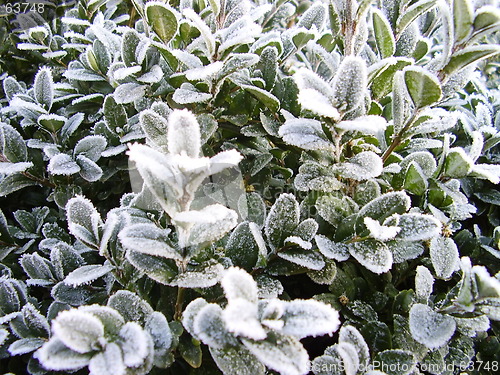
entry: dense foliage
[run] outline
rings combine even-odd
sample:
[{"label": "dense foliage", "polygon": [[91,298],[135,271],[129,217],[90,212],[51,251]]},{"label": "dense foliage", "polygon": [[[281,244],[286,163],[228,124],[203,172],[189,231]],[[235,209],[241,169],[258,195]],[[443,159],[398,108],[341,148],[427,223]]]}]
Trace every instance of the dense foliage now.
[{"label": "dense foliage", "polygon": [[500,12],[497,0],[253,0],[77,0],[44,2],[51,12],[40,14],[35,10],[16,18],[11,9],[0,18],[0,318],[0,370],[40,375],[59,371],[95,375],[150,374],[368,374],[496,374],[500,363],[500,192],[500,95],[499,86]]}]

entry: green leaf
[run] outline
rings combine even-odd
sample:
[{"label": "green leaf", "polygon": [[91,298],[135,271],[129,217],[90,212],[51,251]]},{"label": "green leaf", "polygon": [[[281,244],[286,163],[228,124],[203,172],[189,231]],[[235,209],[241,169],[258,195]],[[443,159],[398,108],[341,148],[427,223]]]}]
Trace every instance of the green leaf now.
[{"label": "green leaf", "polygon": [[386,58],[393,55],[395,51],[395,46],[396,44],[390,23],[385,16],[381,11],[377,9],[373,9],[373,24],[375,36],[377,47],[382,58]]},{"label": "green leaf", "polygon": [[492,6],[485,6],[478,9],[473,22],[475,31],[488,28],[500,22],[500,11],[496,8]]},{"label": "green leaf", "polygon": [[249,222],[243,222],[234,229],[231,234],[226,245],[226,254],[232,261],[234,265],[250,270],[257,264],[258,259],[266,260],[267,256],[267,251],[266,246],[259,228],[255,223]]},{"label": "green leaf", "polygon": [[164,285],[169,285],[178,272],[174,261],[163,257],[148,255],[141,252],[129,250],[126,254],[127,260],[140,271],[144,273],[150,278]]},{"label": "green leaf", "polygon": [[278,112],[280,105],[278,98],[269,92],[265,90],[255,86],[247,85],[241,85],[241,88],[248,92],[262,103],[273,112]]},{"label": "green leaf", "polygon": [[449,62],[442,70],[445,74],[449,75],[457,71],[462,69],[470,64],[474,63],[480,60],[490,58],[500,53],[500,46],[491,44],[483,44],[476,46],[469,46],[457,52],[452,55]]},{"label": "green leaf", "polygon": [[50,109],[52,105],[54,97],[54,84],[52,76],[52,72],[47,68],[41,68],[38,72],[35,78],[34,85],[34,93],[36,101],[47,109]]},{"label": "green leaf", "polygon": [[28,178],[21,174],[16,173],[5,177],[0,180],[0,197],[4,197],[12,193],[25,187],[30,186],[36,185],[36,182]]},{"label": "green leaf", "polygon": [[81,354],[87,353],[96,349],[98,344],[99,340],[103,338],[104,332],[104,327],[101,321],[91,314],[80,311],[76,309],[61,312],[53,322],[52,324],[53,334],[65,344],[69,348]]},{"label": "green leaf", "polygon": [[420,166],[416,162],[412,161],[408,167],[405,177],[404,182],[404,188],[411,193],[417,195],[423,195],[428,187],[428,182],[426,177]]},{"label": "green leaf", "polygon": [[471,172],[474,165],[473,161],[465,152],[463,148],[457,147],[453,148],[449,151],[444,164],[444,175],[453,178],[461,178],[467,176]]},{"label": "green leaf", "polygon": [[290,194],[281,194],[272,207],[266,219],[265,226],[265,233],[268,239],[276,248],[283,244],[284,239],[290,235],[299,223],[299,205],[294,195]]},{"label": "green leaf", "polygon": [[369,217],[377,220],[381,222],[388,217],[395,213],[402,214],[408,210],[411,206],[411,201],[409,196],[404,192],[389,192],[373,200],[360,209],[358,216],[358,222],[362,222],[365,217]]},{"label": "green leaf", "polygon": [[117,104],[113,96],[111,95],[107,95],[104,101],[103,108],[104,118],[107,126],[111,129],[116,131],[116,128],[119,127],[123,128],[127,124],[128,120],[127,115],[124,108],[122,104]]},{"label": "green leaf", "polygon": [[375,358],[374,362],[378,364],[375,368],[379,367],[388,375],[407,375],[411,373],[415,370],[417,363],[416,359],[411,351],[407,351],[399,349],[392,349],[379,352]]},{"label": "green leaf", "polygon": [[436,0],[422,0],[415,3],[409,7],[401,14],[399,16],[396,22],[397,27],[396,30],[398,35],[401,35],[404,30],[418,17],[422,15],[436,4]]},{"label": "green leaf", "polygon": [[78,286],[86,284],[89,284],[93,281],[107,274],[116,267],[109,265],[85,265],[75,270],[68,274],[64,281],[67,284],[71,286]]},{"label": "green leaf", "polygon": [[250,352],[269,368],[281,373],[294,374],[302,374],[307,373],[308,361],[308,354],[298,339],[291,336],[286,336],[277,332],[269,332],[268,337],[262,341],[254,341],[246,339],[242,339],[243,343]]},{"label": "green leaf", "polygon": [[389,58],[382,60],[378,63],[371,66],[369,73],[369,81],[372,98],[376,99],[378,98],[382,98],[390,93],[393,89],[393,82],[396,72],[400,71],[405,67],[413,63],[410,59],[403,57],[389,57]]},{"label": "green leaf", "polygon": [[266,371],[265,367],[248,349],[241,345],[234,347],[229,346],[225,348],[218,348],[211,346],[209,348],[212,357],[220,370],[225,374],[252,375],[265,375]]},{"label": "green leaf", "polygon": [[367,69],[365,61],[359,57],[346,56],[340,65],[332,81],[333,95],[333,100],[335,107],[341,111],[346,112],[357,108],[363,101],[367,84]]},{"label": "green leaf", "polygon": [[128,226],[120,232],[119,237],[122,244],[125,248],[133,251],[148,255],[162,257],[168,259],[183,259],[180,251],[172,246],[168,237],[170,230],[162,229],[151,223],[139,223]]},{"label": "green leaf", "polygon": [[167,4],[157,1],[147,2],[145,7],[145,11],[147,22],[165,44],[169,42],[177,32],[178,24],[177,18],[172,8]]},{"label": "green leaf", "polygon": [[286,143],[308,150],[329,150],[334,147],[333,143],[329,141],[324,132],[319,121],[312,119],[300,118],[298,119],[289,119],[279,128],[279,134]]},{"label": "green leaf", "polygon": [[195,368],[199,368],[202,364],[202,352],[201,347],[199,342],[195,342],[191,337],[185,336],[181,336],[179,343],[178,349],[182,357],[191,367]]},{"label": "green leaf", "polygon": [[411,98],[414,104],[417,109],[425,107],[434,104],[440,100],[442,95],[440,83],[436,76],[423,68],[414,66],[404,68],[404,80]]},{"label": "green leaf", "polygon": [[9,125],[2,122],[0,125],[0,154],[4,156],[9,162],[23,162],[27,161],[27,148],[25,143],[21,135],[16,129]]},{"label": "green leaf", "polygon": [[472,30],[472,26],[474,19],[474,10],[473,5],[471,0],[453,0],[454,35],[455,42],[460,42],[467,38],[471,34]]}]

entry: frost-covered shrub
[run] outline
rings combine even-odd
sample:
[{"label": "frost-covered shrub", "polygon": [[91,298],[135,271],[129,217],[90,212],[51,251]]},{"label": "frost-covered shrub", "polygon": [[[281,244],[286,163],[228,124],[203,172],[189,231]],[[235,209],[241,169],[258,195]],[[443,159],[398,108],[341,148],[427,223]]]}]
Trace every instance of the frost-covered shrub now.
[{"label": "frost-covered shrub", "polygon": [[497,374],[499,365],[500,275],[500,184],[499,3],[495,0],[314,0],[185,0],[179,1],[49,0],[45,12],[2,13],[0,31],[0,368],[6,372],[42,375],[54,372],[105,374],[323,374],[412,375]]}]

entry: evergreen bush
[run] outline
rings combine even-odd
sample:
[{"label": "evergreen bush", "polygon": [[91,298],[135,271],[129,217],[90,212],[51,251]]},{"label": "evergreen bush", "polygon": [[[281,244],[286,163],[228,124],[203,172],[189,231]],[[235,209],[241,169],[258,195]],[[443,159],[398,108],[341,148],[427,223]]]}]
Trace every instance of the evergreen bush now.
[{"label": "evergreen bush", "polygon": [[500,194],[498,188],[500,180],[500,9],[497,0],[152,0],[36,0],[32,2],[8,0],[0,5],[0,310],[0,366],[3,373],[40,375],[58,372],[99,375],[179,374],[298,375],[498,374],[500,362]]}]

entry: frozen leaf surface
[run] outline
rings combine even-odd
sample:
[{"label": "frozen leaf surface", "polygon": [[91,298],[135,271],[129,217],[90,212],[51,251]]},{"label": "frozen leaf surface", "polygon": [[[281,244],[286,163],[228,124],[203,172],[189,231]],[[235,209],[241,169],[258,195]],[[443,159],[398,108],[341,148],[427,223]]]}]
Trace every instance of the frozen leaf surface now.
[{"label": "frozen leaf surface", "polygon": [[417,297],[425,301],[429,298],[433,290],[434,279],[428,268],[421,266],[417,266],[415,280],[415,289]]},{"label": "frozen leaf surface", "polygon": [[429,306],[422,304],[414,304],[410,310],[409,319],[410,332],[415,340],[431,349],[439,348],[448,342],[448,341],[455,332],[456,324],[454,319],[450,316],[438,313],[432,310]]},{"label": "frozen leaf surface", "polygon": [[402,228],[395,226],[385,226],[381,225],[378,221],[373,219],[369,217],[364,217],[364,223],[370,232],[371,237],[377,240],[384,241],[390,240],[394,238],[399,232]]},{"label": "frozen leaf surface", "polygon": [[96,351],[99,340],[104,334],[104,327],[101,321],[93,315],[74,309],[61,312],[53,322],[52,327],[54,333],[60,341],[69,348],[78,353],[87,353],[95,349]]},{"label": "frozen leaf surface", "polygon": [[325,150],[332,149],[333,145],[327,138],[323,130],[319,121],[311,119],[299,118],[301,119],[290,119],[285,122],[285,124],[280,127],[279,134],[286,143],[308,150]]},{"label": "frozen leaf surface", "polygon": [[57,338],[53,338],[45,343],[34,355],[46,369],[58,371],[78,370],[88,365],[92,355],[89,353],[81,354],[72,350],[65,345],[62,341]]},{"label": "frozen leaf surface", "polygon": [[392,254],[384,243],[373,240],[367,240],[360,242],[356,242],[349,245],[349,252],[359,263],[371,271],[378,274],[384,273],[390,270],[392,266],[393,260]]},{"label": "frozen leaf surface", "polygon": [[431,260],[437,277],[441,279],[449,279],[454,272],[458,270],[460,261],[458,248],[453,239],[446,237],[434,237],[431,241],[429,249]]},{"label": "frozen leaf surface", "polygon": [[179,251],[170,245],[170,241],[168,238],[169,230],[162,229],[153,224],[145,223],[139,223],[127,227],[119,233],[119,237],[122,244],[125,248],[145,254],[163,257],[169,259],[181,259],[182,257]]},{"label": "frozen leaf surface", "polygon": [[255,341],[244,339],[243,342],[249,351],[254,355],[264,364],[268,367],[283,374],[292,375],[298,375],[307,373],[309,361],[307,352],[296,338],[275,333],[269,335],[267,339],[263,341]]},{"label": "frozen leaf surface", "polygon": [[342,177],[361,181],[377,177],[382,173],[383,167],[383,163],[381,157],[371,151],[366,151],[360,153],[349,159],[349,161],[335,165],[334,168]]},{"label": "frozen leaf surface", "polygon": [[348,246],[342,243],[336,243],[323,235],[318,235],[314,237],[319,250],[325,257],[339,261],[339,262],[347,260],[349,257],[349,253]]},{"label": "frozen leaf surface", "polygon": [[236,299],[243,299],[253,303],[257,303],[258,293],[257,284],[252,277],[252,276],[242,269],[236,267],[232,267],[225,271],[221,282],[225,295],[229,302]]}]

